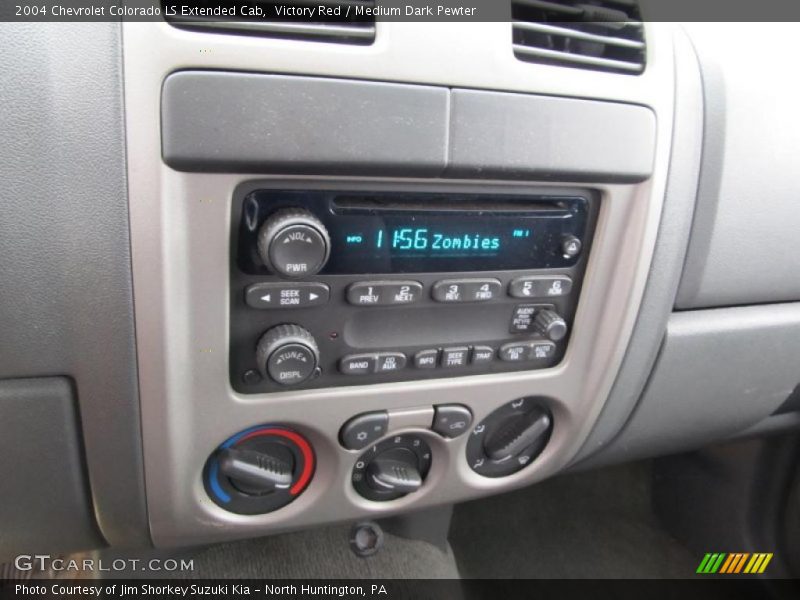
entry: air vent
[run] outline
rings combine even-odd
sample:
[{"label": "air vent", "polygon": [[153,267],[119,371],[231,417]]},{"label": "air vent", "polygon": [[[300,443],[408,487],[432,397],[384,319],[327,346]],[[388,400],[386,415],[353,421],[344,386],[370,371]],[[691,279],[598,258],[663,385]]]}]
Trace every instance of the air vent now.
[{"label": "air vent", "polygon": [[513,38],[513,47],[516,58],[525,61],[577,68],[607,71],[630,74],[640,74],[645,68],[645,51],[644,32],[636,0],[512,0]]},{"label": "air vent", "polygon": [[[177,27],[221,33],[360,44],[371,44],[375,37],[375,16],[371,14],[375,7],[375,0],[287,0],[283,1],[253,0],[224,4],[218,2],[201,0],[192,2],[191,7],[196,10],[187,14],[181,14],[182,3],[163,0],[166,21]],[[234,10],[235,14],[220,14],[220,6]],[[174,6],[174,11],[167,10],[167,6]]]}]

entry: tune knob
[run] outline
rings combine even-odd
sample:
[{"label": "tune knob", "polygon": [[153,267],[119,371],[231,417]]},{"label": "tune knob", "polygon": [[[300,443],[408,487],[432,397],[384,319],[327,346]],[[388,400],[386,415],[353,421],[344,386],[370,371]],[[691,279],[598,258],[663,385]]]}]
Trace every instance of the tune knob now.
[{"label": "tune knob", "polygon": [[262,225],[258,234],[258,250],[263,263],[274,273],[289,278],[299,278],[315,274],[323,268],[330,254],[330,239],[324,224],[309,211],[301,209],[282,209],[270,216]]},{"label": "tune knob", "polygon": [[256,357],[258,366],[263,376],[268,377],[277,383],[288,386],[302,383],[310,378],[316,373],[319,360],[319,349],[313,336],[304,328],[294,324],[283,324],[274,327],[267,331],[260,339],[257,345]]},{"label": "tune knob", "polygon": [[568,328],[565,320],[558,314],[551,310],[546,309],[538,312],[534,322],[534,328],[538,333],[552,341],[556,342],[561,340],[566,336]]}]

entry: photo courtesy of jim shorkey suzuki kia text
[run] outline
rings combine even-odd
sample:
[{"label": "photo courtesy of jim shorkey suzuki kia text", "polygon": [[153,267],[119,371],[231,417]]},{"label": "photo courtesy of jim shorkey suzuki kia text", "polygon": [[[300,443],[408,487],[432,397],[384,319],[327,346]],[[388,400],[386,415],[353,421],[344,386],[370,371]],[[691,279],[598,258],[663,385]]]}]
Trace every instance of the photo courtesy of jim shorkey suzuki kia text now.
[{"label": "photo courtesy of jim shorkey suzuki kia text", "polygon": [[56,596],[140,596],[167,597],[226,596],[230,595],[245,596],[257,594],[268,596],[326,596],[349,597],[388,596],[390,591],[383,584],[356,585],[321,585],[299,584],[277,585],[266,584],[262,585],[234,584],[158,584],[144,583],[132,585],[123,583],[94,585],[68,584],[61,582],[52,584],[38,584],[20,583],[15,585],[15,594],[26,596],[39,596],[49,594]]}]

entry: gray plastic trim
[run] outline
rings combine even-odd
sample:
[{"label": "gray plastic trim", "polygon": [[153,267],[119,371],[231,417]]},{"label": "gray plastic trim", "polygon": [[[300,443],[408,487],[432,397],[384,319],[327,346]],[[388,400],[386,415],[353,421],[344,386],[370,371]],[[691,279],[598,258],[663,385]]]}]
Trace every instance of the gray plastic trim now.
[{"label": "gray plastic trim", "polygon": [[[99,527],[110,544],[149,544],[145,501],[135,352],[125,155],[120,25],[111,23],[35,23],[0,23],[0,183],[0,375],[4,378],[68,375],[75,381],[93,502]],[[13,452],[4,439],[0,439],[2,450]],[[63,528],[53,527],[54,540]]]},{"label": "gray plastic trim", "polygon": [[698,448],[712,441],[750,433],[753,426],[766,420],[790,394],[800,379],[797,368],[797,358],[800,354],[800,303],[704,310],[676,313],[670,318],[666,339],[648,385],[632,417],[620,435],[601,453],[597,454],[581,466],[624,461]]},{"label": "gray plastic trim", "polygon": [[652,174],[655,143],[655,115],[647,108],[627,104],[455,89],[452,93],[450,155],[446,175],[456,177],[524,177],[567,178],[580,181],[642,181]]},{"label": "gray plastic trim", "polygon": [[697,23],[686,26],[700,59],[705,91],[706,116],[702,172],[694,225],[676,306],[682,309],[800,300],[800,263],[794,250],[800,225],[798,165],[800,161],[800,126],[796,102],[800,89],[797,79],[786,75],[795,70],[794,58],[800,51],[795,25],[788,23],[726,23],[722,24]]},{"label": "gray plastic trim", "polygon": [[443,88],[294,76],[186,71],[168,76],[163,87],[163,156],[166,163],[177,170],[200,171],[287,173],[364,173],[397,174],[405,176],[440,174],[445,165],[447,141],[448,90]]},{"label": "gray plastic trim", "polygon": [[0,478],[3,492],[0,504],[0,561],[10,561],[20,553],[62,552],[95,548],[104,545],[96,527],[84,469],[76,402],[70,382],[65,378],[0,380],[0,438],[4,447],[0,457]]},{"label": "gray plastic trim", "polygon": [[522,177],[539,176],[586,181],[632,182],[645,180],[652,172],[655,138],[655,116],[650,109],[629,104],[514,94],[321,78],[193,71],[170,74],[163,87],[162,134],[164,162],[177,170],[229,172],[373,174],[411,176],[440,174],[447,164],[446,175],[453,177]]},{"label": "gray plastic trim", "polygon": [[630,416],[647,382],[662,343],[678,289],[691,228],[697,190],[702,149],[703,111],[702,83],[696,55],[686,35],[679,31],[675,38],[675,68],[676,78],[674,124],[672,135],[672,151],[661,222],[648,280],[635,328],[621,369],[596,425],[576,459],[576,463],[605,447],[622,428]]}]

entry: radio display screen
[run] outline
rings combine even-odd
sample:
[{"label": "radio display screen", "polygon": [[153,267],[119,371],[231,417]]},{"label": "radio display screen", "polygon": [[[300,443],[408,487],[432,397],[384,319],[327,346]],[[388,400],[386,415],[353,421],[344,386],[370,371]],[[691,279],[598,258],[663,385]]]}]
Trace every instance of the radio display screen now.
[{"label": "radio display screen", "polygon": [[391,268],[392,272],[416,272],[430,270],[434,263],[449,270],[491,270],[517,264],[520,268],[529,263],[537,245],[537,233],[542,237],[546,230],[537,231],[536,223],[525,217],[495,216],[490,219],[461,215],[428,215],[424,214],[402,215],[341,215],[332,234],[332,261],[338,264],[337,270],[366,268],[367,263],[380,269]]},{"label": "radio display screen", "polygon": [[[264,214],[274,209],[276,197],[287,193],[293,206],[301,205],[320,219],[327,229],[331,244],[330,258],[321,274],[403,273],[490,271],[570,267],[578,260],[564,255],[560,244],[567,235],[583,240],[587,218],[587,200],[583,198],[557,198],[545,203],[539,198],[476,197],[462,195],[420,199],[410,193],[397,198],[382,194],[377,202],[371,197],[349,194],[343,199],[341,194],[332,195],[322,192],[307,192],[302,197],[292,192],[264,192],[251,193],[249,210],[246,201],[244,221],[253,223],[241,233],[248,238],[248,228],[254,233]],[[257,268],[257,257],[249,264],[241,265],[247,272]]]}]

